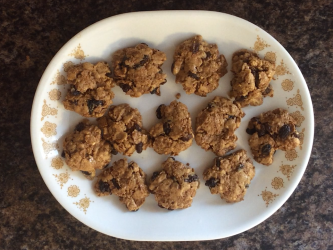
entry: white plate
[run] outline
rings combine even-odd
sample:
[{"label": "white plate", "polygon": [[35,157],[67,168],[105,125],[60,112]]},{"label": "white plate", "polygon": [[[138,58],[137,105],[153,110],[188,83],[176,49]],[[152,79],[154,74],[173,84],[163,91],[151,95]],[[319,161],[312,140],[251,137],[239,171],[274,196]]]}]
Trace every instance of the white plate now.
[{"label": "white plate", "polygon": [[[284,48],[270,35],[258,27],[242,19],[222,13],[199,11],[157,11],[125,14],[105,19],[83,30],[62,47],[49,64],[42,77],[35,95],[31,118],[31,135],[34,154],[40,172],[46,184],[54,196],[66,210],[83,223],[96,230],[115,237],[134,240],[165,241],[206,240],[226,237],[243,232],[259,224],[273,214],[290,196],[298,184],[307,166],[313,142],[314,122],[312,104],[306,83],[296,64]],[[61,159],[62,143],[65,135],[83,118],[73,112],[65,110],[61,102],[69,86],[63,84],[65,75],[63,64],[69,61],[79,63],[84,61],[95,62],[102,60],[110,62],[110,54],[119,49],[143,42],[166,53],[168,58],[162,68],[168,74],[168,83],[161,87],[161,96],[147,94],[139,98],[126,97],[119,87],[114,88],[115,95],[114,104],[127,103],[138,108],[143,117],[144,127],[149,128],[156,122],[155,109],[162,103],[167,104],[174,100],[177,92],[181,93],[180,101],[187,105],[194,121],[197,114],[216,95],[227,96],[232,76],[230,71],[232,53],[241,48],[256,50],[263,57],[276,58],[277,74],[272,83],[275,92],[273,98],[266,97],[262,106],[244,108],[246,115],[236,133],[238,137],[238,148],[244,148],[251,155],[247,141],[249,137],[245,131],[249,119],[263,112],[280,107],[287,109],[298,119],[302,142],[301,147],[289,152],[278,151],[275,156],[274,163],[268,167],[255,163],[256,175],[252,181],[244,201],[234,204],[227,204],[217,195],[211,195],[202,178],[203,169],[212,164],[214,154],[203,150],[195,143],[188,149],[175,158],[192,166],[200,177],[201,185],[191,207],[181,211],[169,211],[159,208],[151,194],[139,211],[135,213],[127,212],[124,205],[114,196],[100,198],[95,195],[92,189],[92,182],[84,178],[80,172],[72,172]],[[171,70],[172,56],[176,45],[196,34],[201,34],[206,41],[217,44],[229,63],[228,72],[220,81],[220,87],[205,98],[193,95],[186,95],[179,84],[175,84]],[[135,153],[130,159],[136,161],[149,176],[160,167],[161,162],[168,157],[156,154],[151,148],[140,154]],[[112,162],[123,156],[118,156],[112,158]]]}]

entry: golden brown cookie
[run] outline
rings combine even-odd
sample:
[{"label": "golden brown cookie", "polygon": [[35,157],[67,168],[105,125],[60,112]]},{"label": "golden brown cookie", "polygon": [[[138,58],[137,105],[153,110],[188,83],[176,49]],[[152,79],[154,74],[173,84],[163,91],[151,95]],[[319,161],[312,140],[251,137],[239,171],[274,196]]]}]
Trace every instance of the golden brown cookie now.
[{"label": "golden brown cookie", "polygon": [[219,79],[227,73],[227,62],[223,54],[219,55],[217,44],[209,44],[203,40],[202,36],[198,35],[181,43],[176,49],[174,55],[174,61],[172,65],[172,72],[176,77],[176,83],[181,83],[185,92],[188,94],[195,94],[201,96],[205,96],[216,89],[219,85]]},{"label": "golden brown cookie", "polygon": [[163,170],[159,172],[154,172],[150,182],[149,187],[150,192],[154,194],[156,200],[161,208],[165,208],[169,210],[182,209],[190,207],[193,199],[200,184],[198,176],[195,174],[193,169],[170,157],[166,161],[162,163]]},{"label": "golden brown cookie", "polygon": [[250,121],[247,128],[246,132],[252,136],[249,139],[249,144],[253,155],[255,160],[260,163],[267,166],[272,164],[273,160],[273,156],[276,150],[281,149],[279,150],[287,151],[296,148],[300,144],[299,135],[296,129],[296,122],[293,117],[289,115],[288,111],[280,108],[274,110],[263,113],[258,117],[253,117]]},{"label": "golden brown cookie", "polygon": [[112,57],[112,66],[114,70],[114,79],[116,83],[126,94],[132,97],[138,97],[144,94],[150,93],[153,94],[160,95],[160,86],[166,83],[166,74],[163,73],[161,67],[166,59],[165,53],[158,50],[150,48],[147,44],[142,43],[133,47],[122,49],[115,52]]},{"label": "golden brown cookie", "polygon": [[95,193],[99,196],[104,196],[113,194],[119,197],[119,200],[126,205],[127,209],[131,211],[136,211],[142,206],[145,201],[145,199],[149,194],[148,188],[146,184],[146,176],[142,169],[138,165],[137,163],[133,162],[128,163],[126,159],[122,159],[113,163],[111,167],[106,169],[99,175],[97,180],[94,186]]},{"label": "golden brown cookie", "polygon": [[101,129],[103,133],[103,138],[111,143],[113,147],[112,153],[117,154],[115,153],[119,152],[125,155],[130,156],[136,151],[140,153],[148,147],[149,143],[148,132],[143,128],[142,119],[140,112],[136,109],[131,107],[127,104],[122,104],[115,106],[111,106],[107,114],[100,118],[98,118],[98,125]]},{"label": "golden brown cookie", "polygon": [[66,136],[63,145],[64,152],[65,156],[65,160],[68,166],[74,171],[80,170],[87,178],[92,179],[95,175],[95,169],[101,169],[108,165],[111,160],[111,147],[109,143],[102,139],[101,135],[101,131],[98,127],[94,125],[90,125],[88,120],[84,120],[76,126],[75,131]]},{"label": "golden brown cookie", "polygon": [[221,198],[226,200],[226,202],[230,203],[242,201],[244,197],[251,181],[255,175],[255,168],[252,163],[251,159],[247,157],[245,150],[239,150],[232,154],[226,156],[220,157],[216,157],[214,161],[214,166],[207,168],[204,172],[203,177],[205,181],[205,185],[209,187],[211,194],[219,194]]},{"label": "golden brown cookie", "polygon": [[232,59],[232,71],[234,74],[231,84],[232,89],[229,95],[235,98],[235,102],[239,103],[242,107],[249,106],[247,105],[256,106],[263,104],[263,97],[269,96],[272,97],[274,92],[270,84],[269,84],[273,77],[275,73],[275,64],[267,60],[261,59],[256,53],[243,49],[234,53]]},{"label": "golden brown cookie", "polygon": [[63,102],[65,109],[73,111],[85,117],[101,117],[112,102],[114,95],[111,89],[114,86],[112,78],[110,78],[110,70],[106,62],[98,62],[96,65],[86,62],[85,63],[73,66],[67,71],[67,81],[71,86]]},{"label": "golden brown cookie", "polygon": [[162,121],[158,123],[151,128],[149,132],[152,142],[152,147],[157,153],[162,154],[166,154],[177,155],[191,146],[194,137],[191,122],[191,118],[187,108],[184,104],[175,100],[167,106],[163,104],[159,106],[156,111],[156,115],[158,119],[162,119]]},{"label": "golden brown cookie", "polygon": [[209,150],[213,151],[216,155],[221,156],[225,154],[236,147],[237,136],[234,133],[236,129],[240,126],[241,119],[245,114],[241,109],[239,104],[233,104],[232,101],[227,98],[221,97],[216,96],[210,103],[208,103],[207,107],[200,112],[196,119],[195,139],[197,144],[207,151]]}]

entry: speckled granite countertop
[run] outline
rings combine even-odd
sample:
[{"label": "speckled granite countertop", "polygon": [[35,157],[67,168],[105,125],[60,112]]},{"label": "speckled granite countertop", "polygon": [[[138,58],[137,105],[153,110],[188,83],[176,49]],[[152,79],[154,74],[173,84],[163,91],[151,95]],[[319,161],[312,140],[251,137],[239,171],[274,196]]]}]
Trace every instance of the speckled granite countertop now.
[{"label": "speckled granite countertop", "polygon": [[[1,95],[0,122],[0,249],[260,249],[333,249],[333,178],[333,151],[332,147],[333,131],[333,22],[333,2],[328,0],[280,1],[267,0],[262,3],[246,0],[222,1],[208,0],[203,4],[198,0],[188,1],[163,0],[159,3],[153,0],[109,1],[90,0],[71,3],[71,1],[11,1],[1,0],[0,5],[0,49],[0,91]],[[89,25],[104,18],[126,12],[164,9],[180,9],[213,10],[231,14],[245,19],[259,26],[270,33],[283,45],[297,62],[307,82],[313,102],[316,122],[314,145],[309,165],[299,185],[288,201],[272,216],[264,222],[248,231],[226,239],[198,242],[135,242],[117,239],[96,232],[75,219],[56,201],[44,183],[39,173],[33,156],[30,139],[30,114],[33,97],[40,78],[49,62],[57,51],[75,34]]]}]

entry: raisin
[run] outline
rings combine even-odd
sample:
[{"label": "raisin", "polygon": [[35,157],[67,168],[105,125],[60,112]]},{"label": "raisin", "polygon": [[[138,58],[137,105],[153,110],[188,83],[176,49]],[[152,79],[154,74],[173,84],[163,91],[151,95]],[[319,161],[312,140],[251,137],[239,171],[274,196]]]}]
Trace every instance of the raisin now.
[{"label": "raisin", "polygon": [[163,129],[165,134],[168,135],[169,135],[170,131],[171,133],[171,128],[169,123],[167,122],[166,121],[163,125]]},{"label": "raisin", "polygon": [[87,176],[91,175],[91,172],[85,171],[80,171],[85,175],[89,175]]},{"label": "raisin", "polygon": [[279,137],[282,139],[286,139],[289,135],[291,131],[290,130],[290,126],[287,124],[283,125],[279,130]]},{"label": "raisin", "polygon": [[272,147],[270,144],[265,144],[261,149],[261,154],[264,156],[268,156],[270,154]]},{"label": "raisin", "polygon": [[119,86],[123,91],[124,92],[126,93],[127,92],[131,89],[131,86],[127,84],[121,83],[120,82]]},{"label": "raisin", "polygon": [[248,135],[253,135],[256,131],[256,129],[254,128],[247,128],[246,131],[246,133],[250,134]]},{"label": "raisin", "polygon": [[188,76],[197,80],[201,79],[196,75],[196,74],[191,72],[190,70],[188,73]]},{"label": "raisin", "polygon": [[261,137],[265,135],[266,133],[266,131],[265,126],[261,125],[260,124],[260,128],[257,132],[259,137]]},{"label": "raisin", "polygon": [[155,171],[157,172],[154,172],[151,178],[152,181],[154,181],[159,174],[159,172]]},{"label": "raisin", "polygon": [[238,171],[239,171],[244,168],[244,166],[241,162],[238,166]]},{"label": "raisin", "polygon": [[65,158],[65,151],[63,150],[61,154],[62,157]]},{"label": "raisin", "polygon": [[260,80],[259,78],[259,74],[257,70],[258,69],[251,68],[251,72],[253,75],[255,79],[255,85],[258,89]]},{"label": "raisin", "polygon": [[98,189],[99,187],[100,192],[104,193],[106,192],[111,193],[110,187],[108,183],[107,182],[103,182],[101,179],[98,184]]},{"label": "raisin", "polygon": [[134,127],[135,130],[140,131],[143,129],[139,126],[141,125],[138,125],[136,122],[133,127]]},{"label": "raisin", "polygon": [[92,114],[95,108],[100,105],[103,105],[104,102],[102,100],[98,100],[92,99],[91,100],[87,100],[87,105],[89,110],[89,114]]},{"label": "raisin", "polygon": [[237,101],[240,102],[241,102],[247,99],[249,97],[247,96],[240,96],[238,97],[235,98],[236,103]]},{"label": "raisin", "polygon": [[75,127],[75,131],[82,132],[80,131],[84,130],[85,126],[86,125],[82,122],[81,122]]},{"label": "raisin", "polygon": [[271,88],[270,85],[261,93],[264,95],[266,95],[270,93],[271,92]]},{"label": "raisin", "polygon": [[207,108],[210,109],[214,107],[215,107],[215,103],[208,103]]},{"label": "raisin", "polygon": [[141,153],[143,149],[143,143],[141,142],[137,144],[136,145],[136,149],[137,153]]},{"label": "raisin", "polygon": [[180,136],[180,140],[184,141],[185,142],[186,142],[193,138],[192,134],[188,134],[187,136],[181,137]]},{"label": "raisin", "polygon": [[132,67],[135,69],[136,69],[142,66],[147,62],[148,62],[149,58],[149,56],[148,55],[144,55],[143,59],[137,64]]},{"label": "raisin", "polygon": [[207,59],[211,57],[211,53],[209,52],[210,51],[206,52],[206,59]]},{"label": "raisin", "polygon": [[105,74],[105,75],[110,78],[112,78],[112,73],[110,72],[108,73]]},{"label": "raisin", "polygon": [[195,173],[194,175],[189,175],[187,179],[184,179],[184,182],[189,182],[190,183],[196,181],[198,181],[198,177]]},{"label": "raisin", "polygon": [[152,94],[156,94],[158,89],[158,87],[157,87],[150,92]]},{"label": "raisin", "polygon": [[236,117],[233,115],[228,115],[228,119],[234,119]]},{"label": "raisin", "polygon": [[218,156],[215,161],[216,168],[217,166],[219,168],[221,164],[220,159]]},{"label": "raisin", "polygon": [[200,45],[198,41],[194,41],[192,45],[192,53],[194,53],[194,54],[198,52],[199,51],[199,47]]},{"label": "raisin", "polygon": [[71,91],[71,94],[74,96],[78,96],[82,93],[81,92],[74,89],[74,90]]},{"label": "raisin", "polygon": [[116,149],[112,148],[111,150],[111,154],[116,155],[118,154],[118,151]]},{"label": "raisin", "polygon": [[120,189],[120,186],[115,178],[114,178],[111,180],[114,186],[118,189]]},{"label": "raisin", "polygon": [[162,115],[161,110],[162,107],[166,105],[163,104],[159,105],[159,106],[156,111],[156,116],[158,119],[162,119]]},{"label": "raisin", "polygon": [[205,182],[205,186],[209,186],[207,187],[212,188],[216,186],[219,182],[220,181],[215,178],[213,177],[211,178]]},{"label": "raisin", "polygon": [[266,131],[269,133],[271,133],[271,127],[268,123],[264,123],[263,126],[264,126]]}]

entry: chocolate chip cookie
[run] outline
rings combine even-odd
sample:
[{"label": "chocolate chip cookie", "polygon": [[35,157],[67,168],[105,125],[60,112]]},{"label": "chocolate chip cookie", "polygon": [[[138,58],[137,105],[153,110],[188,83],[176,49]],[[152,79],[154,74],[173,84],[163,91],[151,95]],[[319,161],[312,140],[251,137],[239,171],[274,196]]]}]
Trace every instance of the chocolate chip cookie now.
[{"label": "chocolate chip cookie", "polygon": [[188,94],[195,94],[201,96],[205,96],[216,89],[219,85],[219,79],[227,73],[227,62],[223,54],[219,55],[217,44],[209,44],[203,40],[202,35],[198,35],[181,43],[176,49],[174,55],[174,61],[172,65],[172,72],[176,77],[176,83],[181,83],[185,92]]},{"label": "chocolate chip cookie", "polygon": [[199,186],[199,177],[195,174],[193,169],[176,160],[172,156],[162,163],[163,171],[155,172],[152,175],[149,187],[150,192],[154,194],[156,200],[161,208],[165,208],[169,210],[182,209],[190,207],[193,199]]},{"label": "chocolate chip cookie", "polygon": [[128,163],[126,159],[121,159],[113,163],[111,167],[104,170],[98,177],[96,182],[94,186],[95,193],[99,196],[105,196],[113,194],[119,197],[119,200],[126,205],[127,209],[131,211],[136,211],[142,206],[145,201],[145,199],[149,194],[148,188],[146,182],[146,175],[136,162],[132,162]]},{"label": "chocolate chip cookie", "polygon": [[238,103],[233,104],[232,101],[227,98],[221,97],[216,96],[212,101],[208,103],[207,107],[200,112],[196,119],[195,139],[198,145],[207,151],[209,150],[213,151],[216,155],[221,156],[225,154],[236,147],[237,136],[234,133],[236,129],[240,126],[241,119],[245,114],[241,109]]},{"label": "chocolate chip cookie", "polygon": [[166,154],[177,155],[191,146],[194,137],[192,128],[191,123],[191,118],[187,108],[184,104],[175,100],[167,106],[163,104],[158,107],[156,111],[156,115],[158,119],[162,119],[162,121],[153,126],[150,130],[149,133],[151,137],[153,149],[159,154]]},{"label": "chocolate chip cookie", "polygon": [[235,98],[235,102],[239,103],[242,107],[249,106],[247,105],[256,106],[263,104],[263,97],[269,96],[272,97],[274,92],[270,84],[270,80],[271,81],[275,73],[275,64],[267,60],[261,59],[256,53],[243,49],[234,53],[232,59],[232,71],[234,74],[231,84],[232,89],[229,95]]},{"label": "chocolate chip cookie", "polygon": [[103,133],[103,138],[111,143],[113,147],[112,151],[115,155],[118,151],[119,152],[125,155],[130,156],[135,152],[140,153],[146,149],[149,144],[148,132],[143,128],[142,119],[140,112],[135,108],[130,107],[128,104],[121,104],[116,106],[111,106],[107,114],[102,117],[97,119],[98,125],[101,129]]},{"label": "chocolate chip cookie", "polygon": [[214,166],[207,168],[204,172],[203,177],[205,181],[205,185],[209,187],[211,194],[219,194],[222,199],[229,203],[239,202],[243,199],[249,186],[251,181],[255,175],[255,168],[252,163],[251,159],[247,157],[245,150],[240,150],[232,154],[222,157],[216,157],[214,161]]},{"label": "chocolate chip cookie", "polygon": [[66,136],[63,145],[64,152],[65,156],[65,160],[68,166],[74,171],[80,170],[88,179],[92,179],[95,175],[95,169],[101,169],[108,165],[111,160],[111,145],[103,139],[102,140],[101,131],[98,127],[94,125],[90,125],[88,120],[84,120],[78,124],[73,132]]},{"label": "chocolate chip cookie", "polygon": [[67,73],[67,81],[71,86],[63,102],[65,109],[73,111],[85,117],[101,117],[112,103],[112,101],[114,94],[111,89],[114,86],[112,78],[110,78],[110,70],[106,62],[98,62],[96,65],[86,62],[82,64],[72,66]]},{"label": "chocolate chip cookie", "polygon": [[253,117],[250,121],[247,128],[246,132],[252,136],[249,139],[249,144],[253,155],[255,160],[260,163],[267,166],[272,164],[273,160],[273,156],[276,150],[281,149],[279,150],[287,151],[295,148],[300,145],[299,134],[296,129],[296,122],[293,117],[289,115],[288,111],[280,108],[274,110],[263,113],[258,117]]},{"label": "chocolate chip cookie", "polygon": [[139,97],[144,94],[150,93],[153,94],[160,95],[160,86],[166,83],[166,74],[163,73],[161,67],[166,59],[165,53],[155,49],[150,48],[147,44],[142,43],[135,46],[119,50],[113,54],[112,60],[112,66],[114,70],[114,79],[116,83],[126,94],[132,97]]}]

